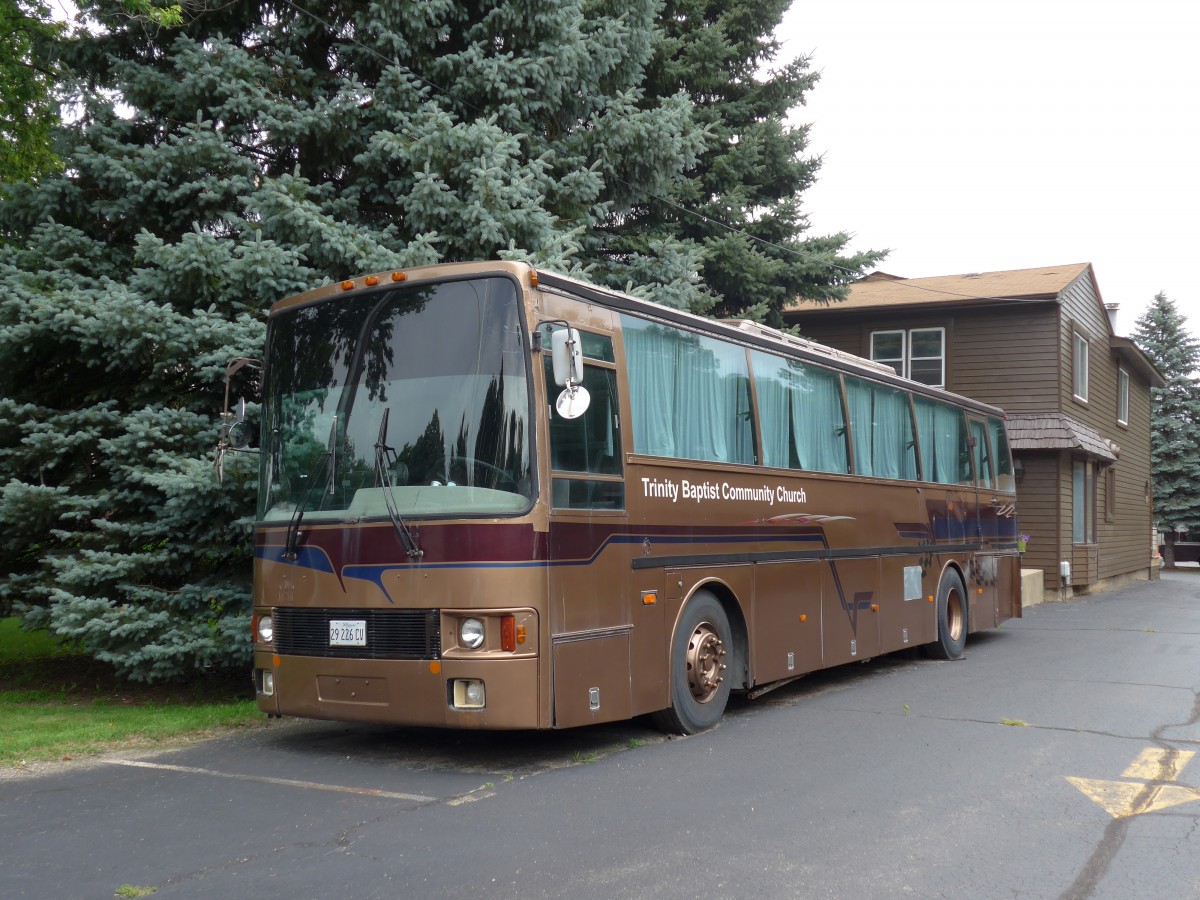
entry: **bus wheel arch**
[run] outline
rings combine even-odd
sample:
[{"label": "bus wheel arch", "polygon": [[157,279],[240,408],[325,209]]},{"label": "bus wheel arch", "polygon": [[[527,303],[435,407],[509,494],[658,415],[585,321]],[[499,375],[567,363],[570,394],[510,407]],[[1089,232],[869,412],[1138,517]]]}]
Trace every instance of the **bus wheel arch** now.
[{"label": "bus wheel arch", "polygon": [[744,687],[745,625],[740,609],[727,588],[717,582],[698,586],[682,606],[671,639],[668,675],[670,692],[669,707],[654,714],[655,725],[668,733],[694,734],[714,726],[722,718],[731,689]]},{"label": "bus wheel arch", "polygon": [[935,599],[937,635],[935,641],[926,646],[926,654],[931,658],[947,660],[963,658],[969,627],[969,597],[967,593],[965,577],[956,565],[950,564],[943,569]]}]

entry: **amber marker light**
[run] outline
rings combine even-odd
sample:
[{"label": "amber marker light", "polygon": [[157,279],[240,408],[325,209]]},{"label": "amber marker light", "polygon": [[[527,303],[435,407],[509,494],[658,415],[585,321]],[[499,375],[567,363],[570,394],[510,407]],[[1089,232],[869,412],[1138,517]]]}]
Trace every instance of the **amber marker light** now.
[{"label": "amber marker light", "polygon": [[341,283],[341,287],[343,291],[348,291],[354,288],[354,280],[346,280]]},{"label": "amber marker light", "polygon": [[515,618],[511,615],[501,617],[501,649],[508,652],[512,652],[516,649],[515,626]]},{"label": "amber marker light", "polygon": [[643,605],[650,606],[655,605],[657,601],[657,591],[644,591],[641,595]]},{"label": "amber marker light", "polygon": [[931,595],[927,598],[928,602],[932,603],[935,601],[935,597]]},{"label": "amber marker light", "polygon": [[531,270],[530,275],[530,282],[531,286],[535,288],[539,286],[539,278],[538,274],[536,270]]},{"label": "amber marker light", "polygon": [[436,675],[440,674],[441,670],[440,662],[435,660],[429,663],[429,669],[430,673]]},{"label": "amber marker light", "polygon": [[799,617],[799,622],[803,623],[807,621],[807,615],[802,613]]},{"label": "amber marker light", "polygon": [[521,625],[516,627],[516,641],[518,645],[525,645],[527,638],[526,626]]},{"label": "amber marker light", "polygon": [[280,655],[273,655],[272,660],[274,667],[279,668],[282,662]]},{"label": "amber marker light", "polygon": [[394,282],[402,282],[406,280],[406,273],[401,271],[395,271],[391,273],[391,280]]},{"label": "amber marker light", "polygon": [[378,276],[374,275],[369,275],[364,280],[366,286],[373,287],[379,285],[379,280]]},{"label": "amber marker light", "polygon": [[879,610],[879,605],[877,604],[872,604],[871,608],[872,612],[878,612]]}]

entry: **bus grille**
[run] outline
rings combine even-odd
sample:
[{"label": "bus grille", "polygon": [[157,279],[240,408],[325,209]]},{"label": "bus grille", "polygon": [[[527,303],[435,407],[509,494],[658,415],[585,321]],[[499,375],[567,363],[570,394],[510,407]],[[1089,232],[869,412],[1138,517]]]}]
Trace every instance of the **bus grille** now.
[{"label": "bus grille", "polygon": [[[440,609],[335,609],[275,608],[273,614],[275,652],[281,655],[367,659],[435,660],[440,657]],[[363,647],[329,647],[329,621],[361,618],[366,621],[367,645]]]}]

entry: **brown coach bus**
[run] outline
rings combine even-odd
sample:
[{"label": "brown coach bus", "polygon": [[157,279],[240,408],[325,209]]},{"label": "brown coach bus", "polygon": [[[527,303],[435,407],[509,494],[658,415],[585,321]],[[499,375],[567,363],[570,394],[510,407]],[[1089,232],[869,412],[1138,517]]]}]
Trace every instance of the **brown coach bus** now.
[{"label": "brown coach bus", "polygon": [[719,323],[518,263],[488,262],[424,267],[357,278],[281,301],[271,309],[265,363],[254,594],[254,673],[259,709],[279,715],[459,728],[524,729],[579,726],[651,713],[668,730],[693,734],[719,721],[731,690],[756,694],[808,672],[919,645],[943,659],[962,655],[967,634],[1021,614],[1012,469],[1001,410],[899,378],[891,369],[748,322]]}]

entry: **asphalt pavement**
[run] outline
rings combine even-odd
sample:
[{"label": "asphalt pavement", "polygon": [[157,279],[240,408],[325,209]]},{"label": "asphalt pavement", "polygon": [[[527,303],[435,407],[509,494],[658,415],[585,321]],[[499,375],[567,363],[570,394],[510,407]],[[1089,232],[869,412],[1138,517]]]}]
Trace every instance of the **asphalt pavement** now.
[{"label": "asphalt pavement", "polygon": [[441,898],[474,896],[595,898],[792,897],[1200,898],[1200,706],[1200,568],[1098,595],[1036,607],[994,631],[972,637],[964,661],[933,663],[910,651],[810,676],[753,701],[735,699],[723,723],[706,734],[668,740],[642,721],[561,732],[503,734],[450,732],[288,721],[165,752],[132,754],[0,774],[0,898],[112,898],[120,888],[154,890],[155,898]]}]

